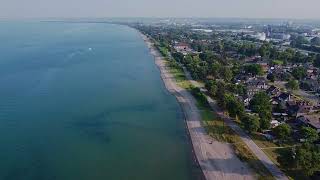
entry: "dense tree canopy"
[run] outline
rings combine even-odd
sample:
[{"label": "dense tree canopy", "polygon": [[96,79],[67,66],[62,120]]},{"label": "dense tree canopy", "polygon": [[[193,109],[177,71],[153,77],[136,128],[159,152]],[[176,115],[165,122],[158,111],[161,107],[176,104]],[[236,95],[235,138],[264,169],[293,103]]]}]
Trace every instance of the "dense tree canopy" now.
[{"label": "dense tree canopy", "polygon": [[317,131],[314,129],[310,127],[302,127],[301,130],[301,134],[303,138],[307,141],[312,143],[313,142],[319,139],[319,135]]},{"label": "dense tree canopy", "polygon": [[231,117],[242,116],[244,113],[245,107],[244,109],[244,104],[237,99],[234,95],[230,94],[225,94],[226,106],[228,112]]},{"label": "dense tree canopy", "polygon": [[249,114],[242,116],[240,120],[241,120],[241,122],[246,130],[251,133],[256,132],[260,129],[260,124],[259,119],[258,117],[253,115],[247,115]]},{"label": "dense tree canopy", "polygon": [[269,58],[270,56],[271,46],[272,45],[268,43],[264,43],[259,49],[260,50],[258,50],[261,57]]},{"label": "dense tree canopy", "polygon": [[300,80],[306,77],[307,73],[306,69],[303,67],[297,67],[293,69],[292,74],[297,80]]},{"label": "dense tree canopy", "polygon": [[308,44],[310,42],[303,36],[292,36],[292,38],[291,45],[295,47],[299,47],[304,44]]},{"label": "dense tree canopy", "polygon": [[272,114],[272,106],[270,97],[264,92],[258,92],[260,93],[255,94],[251,101],[250,102],[249,106],[251,110],[259,115],[260,119],[260,128],[263,129],[268,129],[270,126],[271,119],[272,117],[271,112]]},{"label": "dense tree canopy", "polygon": [[278,158],[277,158],[280,164],[284,167],[290,169],[297,169],[307,177],[311,176],[316,172],[320,170],[320,149],[318,146],[307,143],[301,146],[297,146],[296,148],[281,149]]},{"label": "dense tree canopy", "polygon": [[244,69],[247,74],[251,74],[255,76],[258,75],[263,75],[263,70],[261,66],[262,65],[256,64],[252,64],[244,66]]},{"label": "dense tree canopy", "polygon": [[260,92],[256,94],[255,94],[251,101],[250,102],[249,106],[252,111],[256,113],[259,113],[265,111],[271,112],[272,108],[272,106],[270,100],[271,100],[269,96],[264,92]]},{"label": "dense tree canopy", "polygon": [[320,46],[320,37],[313,37],[315,38],[311,39],[311,44],[316,46]]},{"label": "dense tree canopy", "polygon": [[260,122],[260,129],[265,130],[265,129],[269,129],[271,125],[272,113],[270,110],[264,109],[259,112]]},{"label": "dense tree canopy", "polygon": [[313,61],[314,66],[315,66],[319,68],[320,68],[320,54],[317,54],[314,59],[314,63]]},{"label": "dense tree canopy", "polygon": [[291,79],[291,81],[290,79],[286,85],[288,89],[294,90],[298,90],[299,88],[299,82],[296,80]]},{"label": "dense tree canopy", "polygon": [[276,80],[276,76],[272,73],[270,73],[267,75],[267,79],[271,81],[272,82],[274,82]]},{"label": "dense tree canopy", "polygon": [[240,53],[246,56],[250,56],[249,57],[253,56],[257,54],[258,49],[255,44],[251,43],[243,43],[240,47],[238,51]]},{"label": "dense tree canopy", "polygon": [[290,138],[292,131],[291,127],[287,124],[282,124],[273,129],[274,134],[278,137],[277,138],[281,140],[281,141],[285,141],[289,139],[290,139]]},{"label": "dense tree canopy", "polygon": [[221,75],[223,79],[227,82],[230,82],[232,80],[233,76],[233,74],[229,67],[223,66],[221,69],[220,75]]},{"label": "dense tree canopy", "polygon": [[296,160],[295,160],[297,168],[301,169],[303,174],[304,173],[306,176],[310,176],[314,174],[314,172],[319,171],[320,169],[320,148],[315,145],[307,144],[305,144],[297,148],[296,153]]},{"label": "dense tree canopy", "polygon": [[295,154],[294,150],[291,148],[287,148],[289,149],[280,149],[279,152],[279,156],[277,158],[278,162],[282,165],[281,166],[289,169],[294,168],[296,167],[296,163]]}]

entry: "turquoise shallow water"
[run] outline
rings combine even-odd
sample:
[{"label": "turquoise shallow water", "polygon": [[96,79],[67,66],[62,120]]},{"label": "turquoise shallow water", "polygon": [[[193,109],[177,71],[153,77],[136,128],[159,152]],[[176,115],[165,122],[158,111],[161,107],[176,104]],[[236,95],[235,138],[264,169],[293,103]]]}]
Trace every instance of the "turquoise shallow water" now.
[{"label": "turquoise shallow water", "polygon": [[124,26],[93,23],[66,23],[0,22],[0,180],[114,180],[128,179],[147,180],[180,180],[197,179],[197,169],[192,161],[190,153],[191,149],[186,136],[182,114],[174,97],[167,92],[160,78],[159,72],[145,44],[138,33],[134,30]]}]

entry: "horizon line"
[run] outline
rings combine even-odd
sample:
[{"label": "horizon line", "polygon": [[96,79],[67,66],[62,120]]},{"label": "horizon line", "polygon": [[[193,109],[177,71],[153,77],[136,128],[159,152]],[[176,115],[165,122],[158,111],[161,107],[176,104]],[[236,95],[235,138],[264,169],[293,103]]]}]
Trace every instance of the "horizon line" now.
[{"label": "horizon line", "polygon": [[134,16],[130,17],[124,16],[96,17],[84,17],[86,16],[80,17],[81,16],[77,17],[0,17],[0,20],[24,20],[28,19],[29,20],[35,20],[58,19],[62,19],[60,20],[67,19],[230,19],[249,20],[282,20],[295,21],[293,20],[300,21],[320,21],[320,18],[298,18],[278,17],[204,17],[180,16],[156,17],[158,16]]}]

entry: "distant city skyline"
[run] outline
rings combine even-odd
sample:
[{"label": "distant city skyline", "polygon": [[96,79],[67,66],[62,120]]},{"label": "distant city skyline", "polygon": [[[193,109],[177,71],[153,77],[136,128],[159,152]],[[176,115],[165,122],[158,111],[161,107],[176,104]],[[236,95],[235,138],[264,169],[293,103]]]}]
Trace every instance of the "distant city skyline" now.
[{"label": "distant city skyline", "polygon": [[51,17],[64,18],[90,17],[88,18],[105,17],[211,17],[220,18],[224,17],[229,18],[274,18],[297,19],[320,19],[320,13],[319,9],[320,5],[320,0],[134,0],[130,1],[126,0],[56,0],[30,0],[26,1],[14,0],[0,0],[0,18],[47,18]]}]

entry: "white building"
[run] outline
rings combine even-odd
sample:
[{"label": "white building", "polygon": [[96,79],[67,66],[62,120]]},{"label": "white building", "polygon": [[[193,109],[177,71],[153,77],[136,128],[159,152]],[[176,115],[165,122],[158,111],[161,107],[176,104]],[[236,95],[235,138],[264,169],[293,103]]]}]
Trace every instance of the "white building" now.
[{"label": "white building", "polygon": [[261,41],[265,41],[266,39],[266,33],[262,32],[263,33],[257,33],[253,35],[252,36],[252,37]]}]

